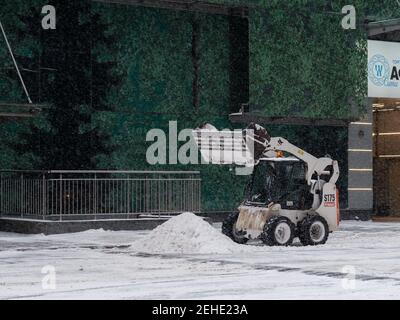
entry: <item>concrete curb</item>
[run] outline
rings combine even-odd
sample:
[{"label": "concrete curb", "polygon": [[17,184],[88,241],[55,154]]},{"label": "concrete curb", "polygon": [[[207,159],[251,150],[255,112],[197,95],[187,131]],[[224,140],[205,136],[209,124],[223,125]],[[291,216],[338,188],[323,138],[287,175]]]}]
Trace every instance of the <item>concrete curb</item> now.
[{"label": "concrete curb", "polygon": [[168,218],[150,218],[128,219],[98,220],[59,221],[40,220],[36,220],[13,218],[0,218],[0,231],[27,234],[46,234],[44,235],[67,233],[80,232],[92,229],[97,229],[112,230],[116,231],[121,230],[146,230],[153,229],[164,222],[168,220]]}]

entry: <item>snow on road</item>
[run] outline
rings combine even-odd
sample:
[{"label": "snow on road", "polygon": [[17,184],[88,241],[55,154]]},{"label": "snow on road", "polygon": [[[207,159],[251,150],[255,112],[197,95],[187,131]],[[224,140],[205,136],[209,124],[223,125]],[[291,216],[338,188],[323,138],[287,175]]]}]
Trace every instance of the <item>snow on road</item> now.
[{"label": "snow on road", "polygon": [[[161,242],[159,247],[168,246],[170,253],[161,254],[148,253],[155,243],[145,248],[137,245],[145,239],[150,242],[158,240],[151,231],[111,231],[95,230],[79,233],[47,236],[41,235],[23,235],[8,233],[0,233],[0,299],[180,299],[394,299],[400,299],[400,224],[344,221],[339,231],[332,233],[326,245],[314,247],[302,247],[298,243],[291,247],[265,247],[256,242],[231,251],[231,243],[205,245],[200,234],[194,239],[195,244],[176,247]],[[49,275],[41,272],[55,269],[55,288],[48,287]],[[197,229],[193,229],[188,233],[179,236],[182,241],[192,241],[187,236],[208,228],[203,225]],[[213,234],[210,239],[220,241],[219,234]],[[160,241],[169,241],[165,234]],[[163,230],[175,230],[173,225]],[[213,227],[220,230],[220,224]]]}]

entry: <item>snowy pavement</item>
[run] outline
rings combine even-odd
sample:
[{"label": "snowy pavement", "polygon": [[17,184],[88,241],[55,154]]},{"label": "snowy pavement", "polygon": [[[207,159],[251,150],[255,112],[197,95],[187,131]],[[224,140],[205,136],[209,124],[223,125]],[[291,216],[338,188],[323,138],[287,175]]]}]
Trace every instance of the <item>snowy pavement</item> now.
[{"label": "snowy pavement", "polygon": [[140,253],[137,245],[152,233],[148,231],[109,231],[95,230],[79,233],[47,236],[41,235],[23,235],[8,233],[0,233],[0,299],[190,299],[400,299],[400,223],[383,223],[346,221],[341,224],[340,230],[330,235],[326,245],[314,247],[302,247],[298,243],[290,247],[268,247],[253,243],[230,253],[204,252],[204,247],[194,253],[172,253],[168,254]]}]

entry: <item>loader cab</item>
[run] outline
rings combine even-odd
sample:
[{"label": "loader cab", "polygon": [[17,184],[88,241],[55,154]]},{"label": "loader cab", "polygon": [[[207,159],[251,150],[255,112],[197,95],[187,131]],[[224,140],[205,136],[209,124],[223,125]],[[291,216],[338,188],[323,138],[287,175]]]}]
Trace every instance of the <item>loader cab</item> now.
[{"label": "loader cab", "polygon": [[305,163],[294,157],[266,158],[260,159],[259,163],[255,167],[246,189],[246,197],[245,204],[253,206],[266,206],[272,202],[281,204],[282,209],[297,210],[306,210],[312,207],[313,200],[313,196],[310,192],[310,188],[307,184],[306,177],[307,167]]}]

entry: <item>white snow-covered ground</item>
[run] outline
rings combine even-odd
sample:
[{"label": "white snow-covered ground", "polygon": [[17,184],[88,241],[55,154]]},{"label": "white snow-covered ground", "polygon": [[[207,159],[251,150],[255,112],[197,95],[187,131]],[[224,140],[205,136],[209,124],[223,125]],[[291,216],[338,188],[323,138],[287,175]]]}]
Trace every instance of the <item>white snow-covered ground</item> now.
[{"label": "white snow-covered ground", "polygon": [[[209,230],[203,225],[187,226],[189,231],[176,236],[182,241],[194,241],[192,245],[175,246],[171,243],[178,238],[168,235],[168,230],[176,232],[177,225],[163,226],[160,232],[140,231],[111,231],[95,230],[79,233],[47,236],[0,233],[0,299],[400,299],[400,224],[343,221],[339,231],[331,234],[326,245],[314,247],[304,247],[297,245],[290,247],[267,247],[254,243],[245,246],[233,245],[215,233],[210,235],[211,245],[207,245],[204,232]],[[154,250],[158,240],[165,253],[160,253]],[[221,225],[216,223],[214,229],[220,229]],[[185,229],[185,224],[179,226],[179,230]],[[55,278],[55,287],[49,286]]]}]

